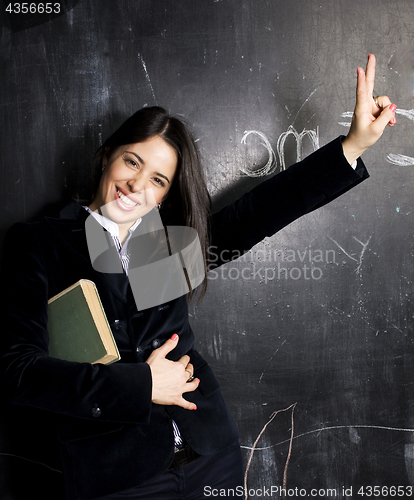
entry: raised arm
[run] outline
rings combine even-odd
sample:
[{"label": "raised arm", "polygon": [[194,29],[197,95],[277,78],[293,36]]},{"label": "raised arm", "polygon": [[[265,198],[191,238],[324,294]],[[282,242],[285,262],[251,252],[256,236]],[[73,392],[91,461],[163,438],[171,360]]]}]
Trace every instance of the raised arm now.
[{"label": "raised arm", "polygon": [[[241,255],[267,236],[270,236],[301,216],[323,206],[358,184],[369,176],[360,157],[363,152],[378,140],[387,124],[391,126],[395,124],[394,107],[386,96],[378,96],[378,107],[372,96],[375,76],[375,56],[369,55],[366,74],[362,68],[358,68],[357,99],[351,127],[346,138],[338,138],[319,149],[300,162],[266,180],[236,201],[212,216],[212,237],[209,262],[210,270]],[[358,159],[355,171],[350,165]]]}]

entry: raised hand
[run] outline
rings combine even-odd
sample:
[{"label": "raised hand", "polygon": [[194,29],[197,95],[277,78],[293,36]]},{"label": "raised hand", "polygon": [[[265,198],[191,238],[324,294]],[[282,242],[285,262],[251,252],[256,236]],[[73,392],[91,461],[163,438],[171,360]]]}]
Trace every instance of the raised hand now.
[{"label": "raised hand", "polygon": [[367,149],[374,144],[381,136],[387,124],[390,126],[394,126],[396,122],[395,115],[396,105],[391,103],[390,99],[386,96],[379,96],[376,103],[373,97],[376,60],[374,54],[369,54],[366,68],[366,72],[361,68],[357,68],[357,79],[356,104],[349,133],[343,142],[344,155],[351,164]]},{"label": "raised hand", "polygon": [[152,378],[152,402],[157,404],[166,405],[176,405],[186,409],[193,410],[197,409],[195,404],[184,399],[183,394],[187,392],[193,392],[198,386],[200,381],[196,378],[192,379],[194,370],[188,355],[182,357],[176,362],[166,359],[166,355],[175,348],[178,342],[178,335],[174,334],[170,339],[165,342],[162,346],[154,350],[148,358],[146,362],[150,366]]}]

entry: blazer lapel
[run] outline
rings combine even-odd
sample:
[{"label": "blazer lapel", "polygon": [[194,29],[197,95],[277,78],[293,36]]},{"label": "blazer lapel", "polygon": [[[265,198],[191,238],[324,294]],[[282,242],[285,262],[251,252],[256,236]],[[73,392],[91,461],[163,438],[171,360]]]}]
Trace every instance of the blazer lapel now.
[{"label": "blazer lapel", "polygon": [[[89,214],[83,207],[74,201],[72,201],[59,212],[59,218],[53,218],[47,217],[46,220],[53,232],[63,239],[66,245],[76,252],[80,258],[86,260],[92,266],[87,243],[85,231],[85,222]],[[117,296],[124,303],[128,303],[128,290],[129,282],[125,272],[119,273],[104,273],[95,271],[95,276]],[[118,256],[113,257],[118,258]]]}]

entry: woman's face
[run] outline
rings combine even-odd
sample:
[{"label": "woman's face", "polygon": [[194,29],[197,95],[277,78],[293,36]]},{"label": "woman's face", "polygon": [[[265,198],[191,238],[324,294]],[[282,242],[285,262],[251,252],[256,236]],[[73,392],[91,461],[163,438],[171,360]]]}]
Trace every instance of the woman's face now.
[{"label": "woman's face", "polygon": [[171,186],[177,167],[177,155],[175,151],[165,140],[157,135],[143,142],[123,145],[114,150],[109,157],[104,156],[103,161],[104,170],[102,175],[97,193],[89,208],[94,211],[100,209],[102,214],[114,221],[119,225],[130,225],[147,213],[162,201],[166,196]]}]

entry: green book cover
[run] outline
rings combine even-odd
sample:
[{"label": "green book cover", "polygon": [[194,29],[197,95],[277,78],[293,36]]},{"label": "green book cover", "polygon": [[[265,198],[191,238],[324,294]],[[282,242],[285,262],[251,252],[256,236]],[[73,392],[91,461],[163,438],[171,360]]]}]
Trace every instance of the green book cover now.
[{"label": "green book cover", "polygon": [[112,332],[110,328],[95,285],[91,280],[81,280],[49,300],[48,309],[49,356],[70,361],[107,364],[117,361],[120,357]]}]

